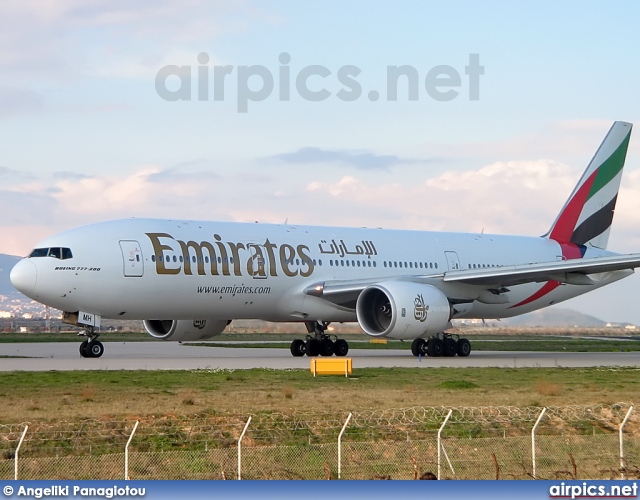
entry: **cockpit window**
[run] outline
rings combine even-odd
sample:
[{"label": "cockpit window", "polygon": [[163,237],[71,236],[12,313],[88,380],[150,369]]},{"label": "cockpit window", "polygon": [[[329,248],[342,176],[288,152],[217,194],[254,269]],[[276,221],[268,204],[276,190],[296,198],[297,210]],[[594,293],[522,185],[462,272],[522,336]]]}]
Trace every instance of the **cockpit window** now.
[{"label": "cockpit window", "polygon": [[70,248],[58,247],[52,247],[50,248],[37,248],[33,250],[29,256],[30,258],[37,257],[45,257],[47,256],[63,260],[74,258]]},{"label": "cockpit window", "polygon": [[29,256],[30,257],[44,257],[48,255],[49,249],[47,248],[37,248],[33,250]]}]

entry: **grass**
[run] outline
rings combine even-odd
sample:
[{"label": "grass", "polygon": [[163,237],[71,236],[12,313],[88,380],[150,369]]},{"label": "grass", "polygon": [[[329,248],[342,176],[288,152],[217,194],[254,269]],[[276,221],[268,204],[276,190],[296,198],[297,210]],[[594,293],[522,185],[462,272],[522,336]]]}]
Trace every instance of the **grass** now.
[{"label": "grass", "polygon": [[535,391],[539,394],[543,396],[557,396],[561,395],[564,391],[562,385],[554,382],[550,382],[546,380],[540,380],[535,382],[534,387]]},{"label": "grass", "polygon": [[[77,335],[77,332],[71,332],[49,333],[41,332],[39,333],[0,333],[0,343],[26,343],[49,342],[81,342],[83,339]],[[103,342],[123,342],[158,341],[146,333],[140,332],[106,332],[99,338]]]},{"label": "grass", "polygon": [[450,381],[445,381],[440,384],[440,387],[447,389],[472,389],[480,387],[473,382],[465,380],[448,380]]},{"label": "grass", "polygon": [[75,420],[83,418],[127,418],[139,415],[191,414],[201,412],[242,415],[264,411],[288,413],[296,412],[351,411],[419,406],[518,406],[611,404],[622,401],[637,404],[637,388],[640,383],[640,368],[536,368],[436,368],[425,370],[406,368],[380,369],[355,369],[353,377],[314,377],[306,370],[283,371],[258,369],[235,371],[220,370],[170,371],[16,372],[0,373],[0,386],[4,389],[0,401],[0,423],[14,423],[26,420]]}]

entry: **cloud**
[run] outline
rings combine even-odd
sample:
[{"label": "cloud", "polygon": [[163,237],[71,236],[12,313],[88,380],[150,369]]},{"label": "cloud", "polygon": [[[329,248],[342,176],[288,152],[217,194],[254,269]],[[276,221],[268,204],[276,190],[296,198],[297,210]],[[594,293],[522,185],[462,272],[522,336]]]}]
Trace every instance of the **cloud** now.
[{"label": "cloud", "polygon": [[0,190],[0,213],[2,213],[2,223],[1,227],[5,233],[4,226],[22,226],[49,225],[55,222],[56,218],[57,204],[56,200],[46,193],[42,191],[26,192],[21,192],[10,190]]},{"label": "cloud", "polygon": [[18,170],[4,166],[0,166],[0,185],[3,190],[14,190],[16,186],[20,186],[26,183],[37,181],[37,177],[31,172]]},{"label": "cloud", "polygon": [[67,180],[68,179],[81,179],[92,177],[86,174],[70,171],[57,171],[52,174],[54,178],[59,179]]},{"label": "cloud", "polygon": [[[44,2],[40,0],[9,1],[0,4],[0,16],[3,21],[3,28],[0,32],[0,70],[5,78],[9,75],[20,78],[67,82],[76,80],[79,75],[88,73],[103,76],[147,78],[152,68],[159,69],[166,55],[179,62],[185,58],[176,56],[176,46],[207,42],[200,50],[207,50],[212,39],[224,34],[247,32],[254,24],[281,23],[281,19],[247,1],[229,2],[221,0],[188,0],[178,3],[168,0],[133,2],[102,0],[87,2],[83,0],[60,0]],[[190,56],[194,62],[198,49]]]},{"label": "cloud", "polygon": [[[508,158],[519,160],[535,157],[553,158],[560,161],[571,164],[578,164],[584,168],[595,153],[614,120],[590,119],[583,120],[566,120],[546,125],[540,129],[525,133],[515,133],[510,137],[508,133],[498,140],[486,140],[475,142],[438,143],[426,142],[420,147],[424,151],[428,151],[430,155],[436,155],[451,158],[465,158],[477,161],[487,160],[492,161],[499,158]],[[629,156],[637,155],[635,141],[640,141],[632,134],[632,145],[629,150]]]},{"label": "cloud", "polygon": [[[25,182],[0,193],[0,210],[7,215],[0,221],[0,231],[12,235],[0,241],[0,253],[24,254],[44,235],[88,223],[117,218],[150,217],[201,220],[253,221],[281,223],[286,219],[292,224],[380,227],[402,229],[496,233],[536,236],[546,233],[580,176],[581,170],[549,159],[495,162],[479,168],[435,174],[370,176],[365,171],[338,175],[313,173],[302,176],[263,176],[260,166],[239,167],[230,174],[201,169],[198,161],[167,169],[154,165],[141,166],[128,175],[69,176]],[[611,238],[611,247],[620,251],[633,251],[640,248],[640,200],[634,194],[640,190],[640,171],[626,173],[623,180]]]},{"label": "cloud", "polygon": [[303,147],[294,152],[275,155],[267,159],[295,164],[332,163],[353,166],[359,169],[366,170],[375,170],[377,169],[386,170],[395,165],[405,163],[413,162],[413,160],[403,159],[395,155],[380,155],[368,152],[359,152],[344,150],[328,150],[315,147]]},{"label": "cloud", "polygon": [[325,206],[331,206],[331,213],[340,213],[344,225],[365,225],[441,231],[459,231],[535,235],[544,233],[551,224],[580,176],[577,170],[550,160],[498,162],[481,168],[461,172],[448,171],[436,176],[420,180],[383,185],[346,175],[336,182],[313,181],[307,185],[311,205],[317,199],[326,199]]},{"label": "cloud", "polygon": [[43,108],[43,98],[36,92],[22,88],[0,87],[0,117],[19,114],[35,112]]}]

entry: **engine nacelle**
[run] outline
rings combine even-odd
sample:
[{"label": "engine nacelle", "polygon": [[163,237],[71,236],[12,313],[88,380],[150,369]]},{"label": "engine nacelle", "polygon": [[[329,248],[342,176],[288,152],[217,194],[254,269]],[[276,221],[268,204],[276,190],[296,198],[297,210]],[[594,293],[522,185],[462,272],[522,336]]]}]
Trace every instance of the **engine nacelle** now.
[{"label": "engine nacelle", "polygon": [[390,281],[369,286],[360,293],[356,306],[357,319],[362,329],[370,336],[397,339],[412,339],[420,337],[426,334],[433,334],[441,332],[448,327],[452,312],[450,304],[446,296],[440,290],[433,286],[401,281]]},{"label": "engine nacelle", "polygon": [[170,341],[184,341],[205,340],[220,334],[232,320],[204,319],[201,320],[145,320],[143,323],[146,330],[152,337],[159,339]]}]

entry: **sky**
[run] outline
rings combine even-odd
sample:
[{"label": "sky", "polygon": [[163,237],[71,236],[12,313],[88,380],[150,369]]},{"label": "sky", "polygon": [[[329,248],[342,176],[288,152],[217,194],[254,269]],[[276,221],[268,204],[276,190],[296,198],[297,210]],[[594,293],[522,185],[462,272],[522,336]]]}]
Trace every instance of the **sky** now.
[{"label": "sky", "polygon": [[[0,9],[0,253],[24,255],[44,237],[75,226],[116,218],[149,217],[350,226],[535,235],[545,234],[614,120],[640,122],[638,59],[640,4],[632,1],[438,2],[235,1],[3,0]],[[640,132],[633,134],[608,248],[622,252],[640,252]],[[565,304],[606,320],[640,323],[640,309],[635,304],[640,277],[632,277]]]}]

